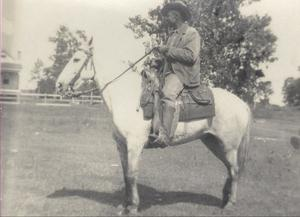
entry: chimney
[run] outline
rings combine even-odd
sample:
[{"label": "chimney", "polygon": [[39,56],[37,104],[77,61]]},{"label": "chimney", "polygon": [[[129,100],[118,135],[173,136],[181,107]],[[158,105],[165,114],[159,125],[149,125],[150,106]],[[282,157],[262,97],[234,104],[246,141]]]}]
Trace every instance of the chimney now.
[{"label": "chimney", "polygon": [[22,56],[22,52],[20,51],[18,51],[17,54],[17,60],[20,61],[21,61]]}]

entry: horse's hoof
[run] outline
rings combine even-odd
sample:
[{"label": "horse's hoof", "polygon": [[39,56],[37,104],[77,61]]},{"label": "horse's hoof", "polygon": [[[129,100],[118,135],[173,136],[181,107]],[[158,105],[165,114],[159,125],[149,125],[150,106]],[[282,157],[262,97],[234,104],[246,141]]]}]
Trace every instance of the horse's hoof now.
[{"label": "horse's hoof", "polygon": [[138,208],[135,206],[130,206],[123,208],[119,213],[118,211],[118,215],[121,216],[137,216],[138,212]]},{"label": "horse's hoof", "polygon": [[228,210],[233,210],[235,205],[235,202],[229,201],[227,203],[223,208],[223,209]]}]

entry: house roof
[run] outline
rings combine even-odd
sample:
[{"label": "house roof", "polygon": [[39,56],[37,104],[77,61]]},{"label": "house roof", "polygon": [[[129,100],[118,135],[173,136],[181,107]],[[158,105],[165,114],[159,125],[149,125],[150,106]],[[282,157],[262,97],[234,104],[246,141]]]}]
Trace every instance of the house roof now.
[{"label": "house roof", "polygon": [[17,61],[16,61],[10,56],[9,56],[7,52],[3,51],[1,51],[1,60],[0,58],[1,64],[1,72],[4,71],[13,72],[17,72],[21,70],[22,69],[22,65]]}]

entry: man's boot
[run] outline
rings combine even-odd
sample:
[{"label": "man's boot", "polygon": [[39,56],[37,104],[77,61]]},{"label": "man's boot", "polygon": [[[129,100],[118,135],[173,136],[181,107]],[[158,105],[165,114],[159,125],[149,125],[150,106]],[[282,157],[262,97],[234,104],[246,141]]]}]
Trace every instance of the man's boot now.
[{"label": "man's boot", "polygon": [[171,140],[170,136],[173,122],[174,117],[175,109],[174,107],[170,106],[166,103],[163,103],[162,106],[162,115],[161,122],[162,120],[162,125],[160,128],[158,137],[153,143],[157,145],[159,147],[164,148],[170,145]]}]

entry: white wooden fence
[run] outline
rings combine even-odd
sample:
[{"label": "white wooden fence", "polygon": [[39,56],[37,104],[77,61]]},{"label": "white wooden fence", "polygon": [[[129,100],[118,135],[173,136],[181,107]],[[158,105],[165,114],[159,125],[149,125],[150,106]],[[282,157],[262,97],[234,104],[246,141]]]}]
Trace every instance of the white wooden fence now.
[{"label": "white wooden fence", "polygon": [[30,93],[26,93],[19,90],[14,90],[0,89],[0,104],[14,104],[27,103],[31,103],[39,105],[60,105],[85,104],[95,104],[102,103],[102,99],[100,96],[96,96],[91,93],[90,95],[83,95],[79,97],[73,98],[63,97],[57,94],[48,94]]}]

